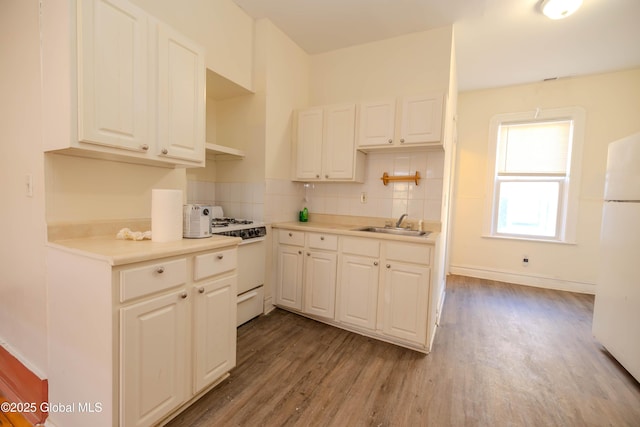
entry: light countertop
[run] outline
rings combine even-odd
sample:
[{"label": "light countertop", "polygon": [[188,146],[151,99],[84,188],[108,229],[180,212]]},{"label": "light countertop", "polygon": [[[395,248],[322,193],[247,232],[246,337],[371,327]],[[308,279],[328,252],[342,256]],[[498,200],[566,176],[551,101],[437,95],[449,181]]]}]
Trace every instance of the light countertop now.
[{"label": "light countertop", "polygon": [[161,243],[148,240],[137,241],[129,240],[119,240],[112,236],[98,236],[63,239],[47,242],[48,246],[54,248],[105,261],[114,266],[152,260],[161,258],[188,254],[196,252],[212,250],[224,247],[235,246],[242,241],[239,237],[216,236],[199,239],[182,239],[178,241]]},{"label": "light countertop", "polygon": [[345,224],[326,222],[318,222],[311,221],[307,222],[289,222],[272,224],[272,228],[279,229],[277,228],[309,232],[328,233],[353,236],[379,239],[418,243],[429,244],[435,244],[439,236],[440,232],[426,230],[429,234],[422,236],[408,236],[380,233],[376,233],[353,230],[362,226],[367,226],[368,224],[361,225]]}]

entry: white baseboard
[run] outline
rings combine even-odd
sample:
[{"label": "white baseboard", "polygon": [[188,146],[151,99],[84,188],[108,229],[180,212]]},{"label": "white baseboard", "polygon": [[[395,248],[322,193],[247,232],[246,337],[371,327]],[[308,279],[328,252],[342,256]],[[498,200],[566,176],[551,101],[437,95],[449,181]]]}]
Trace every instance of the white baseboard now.
[{"label": "white baseboard", "polygon": [[475,267],[450,265],[450,273],[458,275],[498,281],[536,287],[550,289],[595,295],[596,284],[558,279],[554,278],[516,273],[505,271],[493,270]]}]

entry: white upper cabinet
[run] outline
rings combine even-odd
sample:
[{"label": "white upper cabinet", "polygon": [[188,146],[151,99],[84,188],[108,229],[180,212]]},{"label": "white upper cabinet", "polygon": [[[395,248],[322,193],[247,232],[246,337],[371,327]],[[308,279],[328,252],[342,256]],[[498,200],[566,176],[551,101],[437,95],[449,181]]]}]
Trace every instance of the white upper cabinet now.
[{"label": "white upper cabinet", "polygon": [[376,102],[371,102],[360,104],[359,109],[359,134],[358,147],[371,147],[392,145],[394,141],[395,119],[396,103],[395,99],[389,99]]},{"label": "white upper cabinet", "polygon": [[406,97],[402,99],[402,110],[400,133],[400,144],[413,144],[436,143],[442,145],[441,138],[443,106],[443,101],[441,96],[435,95],[430,96],[420,96]]},{"label": "white upper cabinet", "polygon": [[145,13],[127,2],[110,0],[81,1],[81,18],[78,37],[78,102],[78,139],[84,142],[137,151],[144,151],[143,147],[148,146],[148,116],[147,111],[149,107],[147,17]]},{"label": "white upper cabinet", "polygon": [[393,99],[363,103],[359,105],[358,149],[365,150],[381,148],[385,149],[393,147],[442,147],[442,140],[443,98],[442,94],[430,94],[428,95],[404,97],[397,100]]},{"label": "white upper cabinet", "polygon": [[364,153],[356,152],[355,141],[355,104],[347,104],[304,109],[296,112],[294,136],[295,140],[295,163],[294,180],[307,181],[349,181],[364,182]]},{"label": "white upper cabinet", "polygon": [[[202,166],[205,160],[205,75],[204,50],[171,28],[157,21],[143,10],[125,0],[78,0],[66,3],[70,10],[59,7],[43,7],[42,17],[43,121],[47,139],[45,151],[64,150],[71,154],[99,157],[130,162],[186,166]],[[72,10],[77,3],[77,14]]]},{"label": "white upper cabinet", "polygon": [[321,178],[322,168],[323,119],[324,115],[322,107],[299,111],[297,115],[296,150],[296,178],[312,180]]},{"label": "white upper cabinet", "polygon": [[201,48],[180,33],[161,23],[157,23],[157,68],[158,86],[157,155],[177,159],[200,162],[205,156],[205,72],[204,55]]},{"label": "white upper cabinet", "polygon": [[347,105],[326,107],[325,112],[323,154],[323,171],[325,179],[341,179],[350,180],[354,178],[354,170],[355,166],[354,161],[356,153],[355,144],[355,105],[351,104]]}]

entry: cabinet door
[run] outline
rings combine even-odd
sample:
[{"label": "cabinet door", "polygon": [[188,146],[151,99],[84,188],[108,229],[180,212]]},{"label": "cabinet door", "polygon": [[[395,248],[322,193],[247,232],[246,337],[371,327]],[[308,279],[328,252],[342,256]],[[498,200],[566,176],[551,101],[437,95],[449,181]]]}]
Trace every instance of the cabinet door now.
[{"label": "cabinet door", "polygon": [[426,342],[429,284],[429,268],[416,265],[393,262],[389,262],[385,265],[384,278],[382,283],[383,307],[382,330],[384,334],[417,343],[424,346]]},{"label": "cabinet door", "polygon": [[194,296],[194,348],[195,380],[193,393],[195,394],[232,369],[236,363],[236,312],[237,308],[236,299],[236,275],[194,286],[195,291]]},{"label": "cabinet door", "polygon": [[164,24],[157,23],[153,26],[157,29],[157,100],[158,116],[157,155],[174,159],[201,162],[205,161],[205,74],[204,51],[192,41]]},{"label": "cabinet door", "polygon": [[129,150],[144,152],[148,147],[148,123],[149,97],[148,76],[147,15],[129,2],[120,0],[82,0],[78,2],[80,22],[78,40],[78,137],[80,141]]},{"label": "cabinet door", "polygon": [[395,117],[396,104],[395,100],[383,100],[385,101],[364,103],[360,105],[359,114],[359,129],[358,146],[366,147],[391,145],[394,141]]},{"label": "cabinet door", "polygon": [[278,249],[278,258],[276,290],[276,304],[282,306],[300,310],[302,309],[302,299],[303,261],[302,248],[284,245],[280,245]]},{"label": "cabinet door", "polygon": [[335,311],[335,299],[337,256],[336,252],[307,252],[305,270],[305,297],[304,312],[323,317],[333,319]]},{"label": "cabinet door", "polygon": [[296,148],[296,178],[315,180],[321,178],[322,166],[323,117],[323,108],[313,108],[315,109],[302,110],[297,113]]},{"label": "cabinet door", "polygon": [[188,395],[188,382],[189,374],[187,360],[190,353],[188,343],[188,303],[186,291],[181,290],[176,292],[138,303],[121,309],[121,363],[120,370],[121,391],[120,395],[121,425],[141,427],[152,425],[186,400]]},{"label": "cabinet door", "polygon": [[431,96],[423,96],[407,97],[403,98],[402,109],[402,121],[400,135],[400,144],[421,144],[433,142],[441,142],[443,102],[441,94]]},{"label": "cabinet door", "polygon": [[345,255],[341,259],[339,290],[339,320],[344,323],[375,331],[378,295],[379,268],[377,259],[368,257]]},{"label": "cabinet door", "polygon": [[323,136],[323,173],[325,179],[352,179],[355,174],[355,165],[354,161],[355,153],[355,104],[348,105],[336,106],[328,107],[325,111],[325,124]]}]

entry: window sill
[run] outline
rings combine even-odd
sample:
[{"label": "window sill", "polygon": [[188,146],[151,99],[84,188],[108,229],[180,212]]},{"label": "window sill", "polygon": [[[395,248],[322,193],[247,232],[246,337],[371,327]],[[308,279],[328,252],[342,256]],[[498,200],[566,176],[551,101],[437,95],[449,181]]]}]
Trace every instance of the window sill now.
[{"label": "window sill", "polygon": [[567,241],[547,239],[526,237],[508,236],[498,236],[484,234],[480,236],[483,238],[503,240],[509,240],[524,241],[542,243],[548,243],[566,245],[574,245],[578,244],[574,241]]}]

